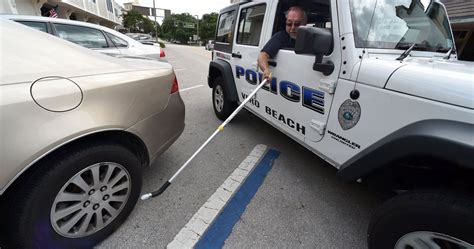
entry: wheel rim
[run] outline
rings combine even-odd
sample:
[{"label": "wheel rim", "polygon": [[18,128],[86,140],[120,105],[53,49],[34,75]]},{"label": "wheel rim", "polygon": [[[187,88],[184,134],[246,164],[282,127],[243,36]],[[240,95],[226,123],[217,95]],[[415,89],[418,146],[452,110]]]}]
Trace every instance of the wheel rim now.
[{"label": "wheel rim", "polygon": [[222,87],[219,85],[218,84],[215,88],[214,93],[214,105],[217,111],[220,112],[223,110],[224,104],[224,95]]},{"label": "wheel rim", "polygon": [[52,226],[57,233],[65,237],[74,238],[84,237],[97,232],[108,225],[118,216],[128,200],[131,188],[131,179],[127,170],[120,164],[109,162],[103,162],[86,167],[75,175],[64,185],[56,196],[52,206],[50,218]]},{"label": "wheel rim", "polygon": [[415,231],[417,232],[412,232],[405,235],[396,242],[395,249],[422,249],[449,248],[466,249],[473,248],[474,246],[466,242],[461,240],[445,234],[426,231]]}]

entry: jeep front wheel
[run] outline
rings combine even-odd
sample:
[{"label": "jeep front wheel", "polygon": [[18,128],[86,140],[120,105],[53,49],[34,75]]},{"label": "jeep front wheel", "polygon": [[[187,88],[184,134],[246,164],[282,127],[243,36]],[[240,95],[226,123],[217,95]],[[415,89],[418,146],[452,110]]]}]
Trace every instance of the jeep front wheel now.
[{"label": "jeep front wheel", "polygon": [[444,192],[419,192],[415,193],[403,194],[390,200],[381,207],[376,213],[369,226],[368,233],[368,244],[370,249],[384,248],[407,249],[438,248],[443,249],[460,248],[474,248],[474,201],[467,195],[461,195],[456,193]]},{"label": "jeep front wheel", "polygon": [[236,108],[237,107],[237,103],[228,99],[230,98],[226,95],[223,80],[223,78],[219,76],[214,80],[214,84],[212,94],[212,98],[215,115],[221,120],[225,120]]}]

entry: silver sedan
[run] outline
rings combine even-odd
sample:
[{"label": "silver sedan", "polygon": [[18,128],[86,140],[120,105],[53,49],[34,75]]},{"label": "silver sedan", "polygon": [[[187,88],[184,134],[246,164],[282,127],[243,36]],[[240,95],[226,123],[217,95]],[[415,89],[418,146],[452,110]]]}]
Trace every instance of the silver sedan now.
[{"label": "silver sedan", "polygon": [[170,64],[149,59],[133,58],[115,58],[101,54],[28,27],[0,18],[0,31],[1,35],[0,114],[0,247],[15,248],[89,248],[105,238],[123,223],[134,207],[140,194],[142,182],[142,169],[147,166],[179,137],[184,128],[185,107],[179,93],[177,79]]}]

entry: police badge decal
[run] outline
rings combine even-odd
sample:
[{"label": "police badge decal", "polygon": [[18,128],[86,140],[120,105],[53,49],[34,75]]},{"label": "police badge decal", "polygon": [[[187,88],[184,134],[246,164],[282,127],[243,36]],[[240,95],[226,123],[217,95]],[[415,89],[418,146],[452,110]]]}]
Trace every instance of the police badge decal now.
[{"label": "police badge decal", "polygon": [[361,112],[360,104],[356,101],[349,99],[348,99],[343,102],[338,111],[338,120],[343,130],[347,130],[353,128],[358,122],[360,118]]}]

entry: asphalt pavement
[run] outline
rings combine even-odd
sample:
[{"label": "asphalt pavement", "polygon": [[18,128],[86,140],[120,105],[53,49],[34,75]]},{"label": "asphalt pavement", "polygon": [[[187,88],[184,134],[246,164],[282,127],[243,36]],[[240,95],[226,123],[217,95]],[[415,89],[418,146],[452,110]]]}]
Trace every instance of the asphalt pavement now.
[{"label": "asphalt pavement", "polygon": [[[256,145],[261,144],[280,152],[279,156],[255,195],[250,202],[225,242],[224,248],[366,248],[366,231],[371,215],[384,199],[373,189],[368,188],[363,184],[342,182],[336,175],[337,170],[287,136],[247,111],[243,110],[194,160],[173,183],[163,195],[145,202],[139,200],[134,210],[126,222],[112,235],[97,247],[102,248],[165,248],[188,222],[198,210],[248,155]],[[186,127],[180,138],[144,172],[143,193],[156,189],[173,175],[179,168],[212,133],[221,122],[214,115],[211,99],[211,90],[207,84],[208,68],[212,53],[200,47],[166,44],[166,57],[173,66],[177,76],[182,97],[186,106]]]}]

